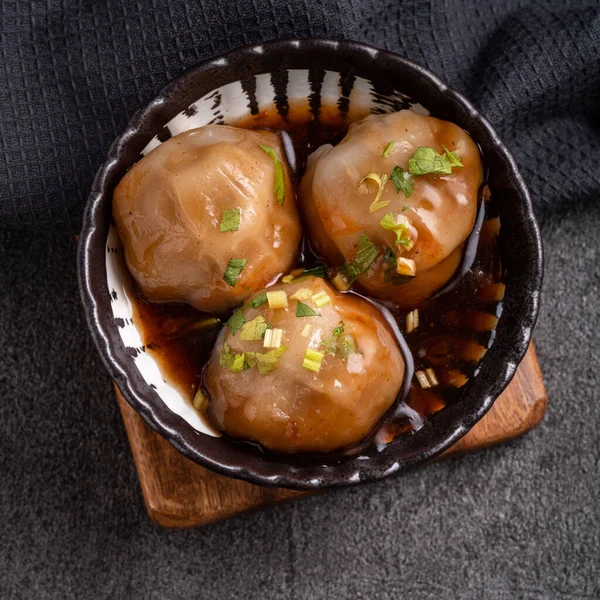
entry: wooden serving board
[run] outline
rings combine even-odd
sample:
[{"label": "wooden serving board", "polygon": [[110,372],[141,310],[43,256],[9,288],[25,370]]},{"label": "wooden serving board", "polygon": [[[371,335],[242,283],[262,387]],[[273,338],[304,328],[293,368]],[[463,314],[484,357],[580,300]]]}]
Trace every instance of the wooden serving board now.
[{"label": "wooden serving board", "polygon": [[[160,526],[174,528],[189,528],[228,518],[250,510],[301,497],[308,493],[278,488],[264,488],[216,474],[183,457],[161,436],[149,428],[139,415],[128,404],[117,389],[117,396],[135,461],[146,506],[151,519]],[[533,343],[509,386],[479,423],[442,456],[448,456],[491,446],[519,436],[535,427],[543,417],[548,401]]]}]

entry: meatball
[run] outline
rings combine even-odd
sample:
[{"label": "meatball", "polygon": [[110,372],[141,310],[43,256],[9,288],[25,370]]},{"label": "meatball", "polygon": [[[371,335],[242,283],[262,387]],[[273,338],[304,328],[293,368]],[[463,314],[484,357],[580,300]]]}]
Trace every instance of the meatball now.
[{"label": "meatball", "polygon": [[460,263],[463,245],[472,230],[477,211],[478,191],[483,179],[483,168],[477,146],[465,131],[449,122],[403,110],[389,115],[373,115],[351,125],[346,136],[337,146],[323,145],[310,156],[300,188],[300,200],[306,215],[312,247],[332,265],[353,264],[360,249],[361,237],[374,245],[374,254],[353,273],[360,288],[373,297],[392,301],[406,307],[424,300],[448,281]]},{"label": "meatball", "polygon": [[246,130],[220,125],[210,125],[183,133],[163,143],[132,167],[116,188],[113,200],[114,221],[124,246],[127,265],[141,292],[148,300],[157,302],[176,301],[186,302],[201,310],[221,313],[241,304],[253,293],[263,288],[280,274],[289,270],[296,257],[301,233],[292,184],[279,136],[271,132]]},{"label": "meatball", "polygon": [[277,285],[268,289],[268,302],[262,294],[234,314],[220,334],[205,372],[204,384],[209,396],[208,415],[217,428],[234,437],[255,441],[270,450],[282,452],[328,452],[356,443],[365,437],[394,403],[404,378],[405,366],[397,341],[382,315],[372,304],[357,296],[340,294],[320,278],[308,277],[287,285]]}]

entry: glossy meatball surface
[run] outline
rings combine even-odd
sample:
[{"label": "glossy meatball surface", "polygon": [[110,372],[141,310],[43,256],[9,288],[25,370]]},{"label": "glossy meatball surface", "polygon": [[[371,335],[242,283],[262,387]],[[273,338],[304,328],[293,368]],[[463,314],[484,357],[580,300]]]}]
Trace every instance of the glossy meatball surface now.
[{"label": "glossy meatball surface", "polygon": [[[396,339],[379,310],[358,296],[338,293],[321,278],[310,277],[287,285],[276,285],[266,291],[285,291],[289,307],[271,309],[268,301],[255,308],[247,306],[240,310],[235,327],[225,326],[220,334],[205,373],[204,383],[210,397],[208,415],[217,427],[231,436],[259,442],[265,448],[280,452],[328,452],[358,442],[368,434],[394,402],[404,379],[405,363]],[[265,348],[264,338],[255,339],[265,326],[281,331],[281,347],[273,349]],[[320,316],[296,316],[312,311]],[[247,327],[239,329],[242,314]],[[271,351],[274,360],[262,358]],[[257,321],[263,325],[256,331]]]},{"label": "glossy meatball surface", "polygon": [[[201,310],[222,313],[238,305],[291,267],[296,257],[301,233],[292,184],[279,135],[264,131],[252,131],[220,125],[211,125],[183,133],[161,144],[131,168],[116,188],[113,199],[113,218],[124,247],[127,264],[140,290],[148,300],[157,302],[178,301],[186,302]],[[271,148],[282,163],[284,182],[283,206],[277,199],[275,192],[276,174],[275,161],[260,145]],[[247,262],[235,278],[224,276],[232,259]]]},{"label": "glossy meatball surface", "polygon": [[[434,118],[405,110],[387,115],[372,115],[351,125],[346,136],[337,146],[323,145],[310,156],[300,189],[301,202],[308,224],[311,243],[317,252],[330,264],[340,265],[356,258],[360,236],[364,233],[378,248],[379,254],[367,270],[358,277],[357,283],[367,294],[408,306],[426,298],[450,279],[461,259],[462,246],[472,230],[478,205],[478,192],[483,179],[483,170],[479,150],[468,134],[457,125]],[[427,146],[443,156],[446,149],[460,157],[461,167],[456,167],[448,174],[425,174],[411,178],[414,188],[408,197],[402,192],[398,193],[391,178],[385,183],[380,199],[386,206],[371,213],[370,209],[378,189],[376,182],[369,180],[359,183],[369,173],[389,175],[396,165],[409,171],[409,161],[417,149]],[[414,262],[416,276],[408,282],[394,285],[384,274],[390,265],[383,259],[388,248],[395,254]],[[394,231],[381,227],[380,221],[389,212],[398,220],[407,220],[414,233],[414,246],[398,253]],[[391,148],[386,157],[382,156],[389,144]]]}]

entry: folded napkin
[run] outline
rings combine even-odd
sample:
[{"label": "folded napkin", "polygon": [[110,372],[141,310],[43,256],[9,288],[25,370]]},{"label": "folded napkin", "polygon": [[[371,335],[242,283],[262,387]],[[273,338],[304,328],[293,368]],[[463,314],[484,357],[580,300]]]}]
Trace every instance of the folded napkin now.
[{"label": "folded napkin", "polygon": [[94,175],[111,143],[140,104],[152,98],[168,81],[198,61],[223,53],[240,45],[287,37],[323,36],[353,39],[394,51],[424,65],[472,100],[497,128],[516,158],[540,212],[558,204],[600,195],[600,171],[596,165],[600,154],[600,7],[596,1],[459,0],[386,2],[378,0],[339,0],[269,1],[177,0],[161,3],[151,0],[54,0],[0,3],[2,58],[0,70],[0,226],[43,230],[50,227],[79,231],[83,207]]}]

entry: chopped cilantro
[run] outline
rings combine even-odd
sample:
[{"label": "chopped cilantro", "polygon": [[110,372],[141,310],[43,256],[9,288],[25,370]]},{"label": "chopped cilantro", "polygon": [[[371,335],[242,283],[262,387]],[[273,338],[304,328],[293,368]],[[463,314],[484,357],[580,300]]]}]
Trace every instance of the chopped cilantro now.
[{"label": "chopped cilantro", "polygon": [[229,262],[226,270],[224,274],[223,278],[226,283],[232,287],[236,286],[236,282],[242,271],[246,265],[247,259],[232,258]]},{"label": "chopped cilantro", "polygon": [[233,337],[244,325],[246,321],[240,309],[236,309],[232,315],[225,323],[225,325],[230,327]]},{"label": "chopped cilantro", "polygon": [[395,144],[395,141],[390,141],[386,146],[381,156],[383,158],[385,158],[389,157],[390,153],[391,153]]},{"label": "chopped cilantro", "polygon": [[410,196],[414,190],[414,184],[412,179],[408,172],[407,172],[399,166],[397,166],[391,171],[390,178],[394,185],[397,193],[403,192],[406,198]]},{"label": "chopped cilantro", "polygon": [[339,352],[338,343],[338,338],[343,334],[344,330],[344,325],[343,321],[340,321],[338,326],[333,329],[332,336],[321,342],[320,346],[324,349],[324,352],[334,356]]},{"label": "chopped cilantro", "polygon": [[275,170],[274,193],[277,203],[281,206],[283,206],[285,198],[285,182],[283,166],[276,153],[271,147],[261,144],[260,143],[260,148],[270,156],[274,162]]},{"label": "chopped cilantro", "polygon": [[409,159],[408,166],[409,174],[414,177],[426,174],[448,175],[452,173],[452,167],[462,167],[458,153],[449,151],[444,147],[445,154],[438,154],[432,147],[420,147],[415,150],[413,156]]},{"label": "chopped cilantro", "polygon": [[249,306],[253,308],[256,308],[267,302],[267,297],[266,292],[262,292],[262,293],[258,295],[249,302]]},{"label": "chopped cilantro", "polygon": [[237,231],[239,227],[240,223],[240,218],[241,212],[239,208],[237,208],[230,210],[223,210],[222,217],[220,225],[220,232],[230,232]]},{"label": "chopped cilantro", "polygon": [[245,353],[237,354],[233,353],[233,352],[227,343],[225,343],[220,354],[220,365],[234,373],[237,373],[250,368],[250,367],[246,361]]},{"label": "chopped cilantro", "polygon": [[322,316],[310,307],[298,300],[296,308],[296,317],[310,317],[315,316],[319,317]]},{"label": "chopped cilantro", "polygon": [[261,375],[266,375],[272,372],[276,367],[277,363],[281,357],[287,350],[287,346],[282,346],[265,353],[251,352],[246,353],[246,360],[249,367],[256,367]]},{"label": "chopped cilantro", "polygon": [[260,315],[250,321],[245,323],[241,329],[240,340],[247,341],[252,341],[261,340],[267,328],[267,324],[263,316]]},{"label": "chopped cilantro", "polygon": [[353,284],[360,274],[366,271],[379,254],[377,247],[370,240],[365,233],[362,233],[359,240],[358,251],[354,260],[350,263],[345,264],[344,269],[346,274]]}]

